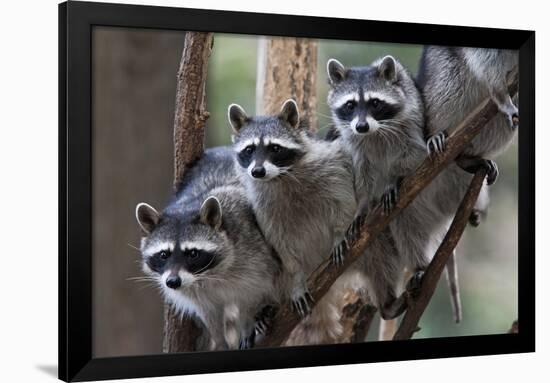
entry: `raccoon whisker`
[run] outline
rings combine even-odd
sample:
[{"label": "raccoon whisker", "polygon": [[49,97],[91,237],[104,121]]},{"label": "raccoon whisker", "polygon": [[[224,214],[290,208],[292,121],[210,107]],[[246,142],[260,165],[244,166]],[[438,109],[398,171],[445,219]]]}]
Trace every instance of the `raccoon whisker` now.
[{"label": "raccoon whisker", "polygon": [[195,274],[199,274],[203,271],[209,268],[209,266],[213,263],[217,256],[215,256],[217,255],[213,256],[209,263],[205,266],[199,270],[194,273]]},{"label": "raccoon whisker", "polygon": [[149,288],[156,289],[158,290],[159,288],[160,287],[155,284],[144,284],[146,285],[141,285],[138,289],[138,291],[142,291]]},{"label": "raccoon whisker", "polygon": [[140,249],[133,245],[129,243],[127,243],[128,246],[133,249],[137,250],[138,252],[141,251]]},{"label": "raccoon whisker", "polygon": [[125,279],[128,281],[150,281],[148,280],[156,281],[157,279],[158,278],[147,276],[139,276],[135,277],[129,277]]},{"label": "raccoon whisker", "polygon": [[332,119],[332,116],[328,115],[318,112],[314,113],[319,116],[324,117],[330,119]]},{"label": "raccoon whisker", "polygon": [[320,127],[319,126],[319,130],[325,129],[326,128],[334,124],[331,122],[329,123],[324,125]]}]

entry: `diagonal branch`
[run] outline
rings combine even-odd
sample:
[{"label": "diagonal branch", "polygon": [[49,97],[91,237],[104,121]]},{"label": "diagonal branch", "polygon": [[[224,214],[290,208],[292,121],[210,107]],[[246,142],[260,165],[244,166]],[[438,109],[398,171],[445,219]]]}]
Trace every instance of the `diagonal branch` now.
[{"label": "diagonal branch", "polygon": [[[332,266],[328,257],[312,274],[308,280],[308,285],[313,298],[317,302],[322,298],[341,274],[355,261],[361,256],[372,241],[389,223],[402,210],[407,207],[418,194],[449,164],[462,153],[469,143],[498,112],[497,106],[491,99],[487,98],[476,108],[454,129],[450,133],[446,143],[446,150],[440,155],[427,157],[412,175],[405,178],[401,184],[400,195],[395,208],[388,216],[384,214],[383,209],[379,206],[371,212],[360,229],[360,234],[356,240],[351,243],[349,252],[342,266],[337,268]],[[300,320],[287,302],[279,311],[274,319],[272,331],[258,346],[262,347],[269,347],[278,346],[282,344]],[[519,85],[517,69],[515,70],[509,82],[509,93],[513,95],[517,93]]]},{"label": "diagonal branch", "polygon": [[472,211],[477,201],[479,194],[487,173],[487,169],[481,167],[475,174],[446,235],[425,272],[419,290],[410,294],[406,292],[407,296],[408,308],[396,334],[394,335],[393,340],[399,340],[410,339],[417,330],[420,319],[431,299],[447,262],[452,253],[459,241],[465,229]]}]

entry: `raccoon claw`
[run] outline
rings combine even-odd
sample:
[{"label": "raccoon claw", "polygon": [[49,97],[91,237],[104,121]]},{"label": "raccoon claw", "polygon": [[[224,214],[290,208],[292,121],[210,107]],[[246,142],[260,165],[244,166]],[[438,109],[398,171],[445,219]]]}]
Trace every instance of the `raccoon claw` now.
[{"label": "raccoon claw", "polygon": [[474,173],[481,167],[485,167],[487,170],[487,185],[492,185],[497,179],[499,174],[497,165],[495,161],[474,157],[459,157],[456,161],[458,165],[464,170],[470,173]]},{"label": "raccoon claw", "polygon": [[344,239],[344,240],[334,248],[332,252],[330,257],[331,263],[335,266],[339,266],[343,265],[347,252],[349,249],[347,241]]},{"label": "raccoon claw", "polygon": [[366,215],[364,214],[359,214],[354,220],[347,230],[345,236],[345,240],[347,244],[352,243],[357,239],[366,220]]},{"label": "raccoon claw", "polygon": [[292,300],[292,305],[293,311],[297,313],[302,318],[310,314],[311,311],[310,302],[313,303],[314,302],[313,298],[309,292],[305,292],[302,296],[297,297]]},{"label": "raccoon claw", "polygon": [[385,215],[389,215],[394,208],[397,202],[398,196],[398,187],[395,185],[391,185],[386,188],[386,191],[382,197],[382,202]]},{"label": "raccoon claw", "polygon": [[268,328],[268,326],[265,320],[261,319],[255,322],[255,332],[259,335],[266,335]]},{"label": "raccoon claw", "polygon": [[410,293],[413,293],[417,291],[421,286],[423,277],[425,272],[422,270],[417,270],[409,280],[407,283],[406,287],[406,291]]},{"label": "raccoon claw", "polygon": [[484,165],[487,169],[487,185],[491,185],[495,182],[498,177],[499,171],[498,173],[498,168],[497,163],[491,160],[485,160]]},{"label": "raccoon claw", "polygon": [[249,335],[241,338],[239,342],[239,350],[243,350],[253,348],[255,344],[255,331],[251,331],[253,332]]},{"label": "raccoon claw", "polygon": [[444,131],[431,136],[427,141],[427,147],[428,153],[429,155],[442,153],[445,150],[446,144],[447,133]]},{"label": "raccoon claw", "polygon": [[256,335],[265,335],[269,332],[272,320],[275,315],[276,311],[275,307],[271,305],[265,305],[261,310],[255,317],[255,327]]}]

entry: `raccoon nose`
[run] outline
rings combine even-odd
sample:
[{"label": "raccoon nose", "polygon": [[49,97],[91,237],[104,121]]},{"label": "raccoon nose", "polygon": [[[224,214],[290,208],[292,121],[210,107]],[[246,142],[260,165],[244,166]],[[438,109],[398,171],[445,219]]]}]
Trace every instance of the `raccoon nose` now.
[{"label": "raccoon nose", "polygon": [[369,126],[367,122],[366,121],[364,122],[358,122],[355,127],[357,132],[360,133],[367,133],[369,129]]},{"label": "raccoon nose", "polygon": [[174,289],[176,289],[180,287],[181,285],[181,280],[179,276],[175,275],[176,276],[170,276],[166,279],[166,283],[167,287]]},{"label": "raccoon nose", "polygon": [[255,178],[262,178],[266,175],[266,171],[264,167],[262,166],[258,166],[260,167],[254,167],[251,172],[251,175]]}]

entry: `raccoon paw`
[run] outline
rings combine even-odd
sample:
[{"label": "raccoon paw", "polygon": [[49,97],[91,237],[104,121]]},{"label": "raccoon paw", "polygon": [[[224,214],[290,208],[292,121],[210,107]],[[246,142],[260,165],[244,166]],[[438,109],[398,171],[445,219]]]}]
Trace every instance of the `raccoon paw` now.
[{"label": "raccoon paw", "polygon": [[406,291],[410,293],[414,293],[414,292],[418,291],[421,286],[423,277],[425,272],[423,271],[425,270],[417,270],[412,276],[407,283],[406,287]]},{"label": "raccoon paw", "polygon": [[364,224],[366,220],[366,214],[361,214],[356,217],[352,223],[348,228],[345,234],[345,240],[349,245],[349,243],[353,243],[359,236],[361,232],[362,227]]},{"label": "raccoon paw", "polygon": [[343,265],[344,261],[345,258],[349,249],[349,247],[346,239],[345,239],[339,243],[333,250],[330,256],[330,260],[331,262],[334,266],[338,266]]},{"label": "raccoon paw", "polygon": [[395,185],[390,185],[387,187],[385,192],[382,197],[382,203],[385,215],[389,215],[394,208],[397,202],[398,196],[398,190],[399,188],[397,184]]},{"label": "raccoon paw", "polygon": [[269,331],[271,327],[272,321],[276,313],[276,308],[271,305],[265,305],[261,310],[255,317],[255,331],[257,335],[266,335]]},{"label": "raccoon paw", "polygon": [[445,150],[447,135],[448,134],[444,131],[436,134],[427,139],[427,150],[429,155],[442,153]]},{"label": "raccoon paw", "polygon": [[253,348],[255,344],[255,331],[252,331],[252,333],[241,337],[239,341],[239,350],[243,350]]},{"label": "raccoon paw", "polygon": [[491,185],[495,182],[498,177],[499,172],[497,164],[494,161],[476,157],[460,156],[462,157],[457,158],[456,163],[464,170],[470,173],[474,173],[481,167],[485,167],[487,170],[487,185]]},{"label": "raccoon paw", "polygon": [[293,294],[292,299],[292,310],[296,313],[301,317],[305,317],[311,313],[311,308],[310,303],[315,302],[309,291],[304,291],[300,294]]},{"label": "raccoon paw", "polygon": [[499,172],[498,169],[497,163],[491,160],[485,160],[484,164],[487,168],[487,185],[491,185],[495,182],[498,177]]},{"label": "raccoon paw", "polygon": [[479,210],[473,209],[469,217],[469,221],[470,225],[474,227],[478,227],[479,226],[481,222],[481,218],[482,214]]}]

